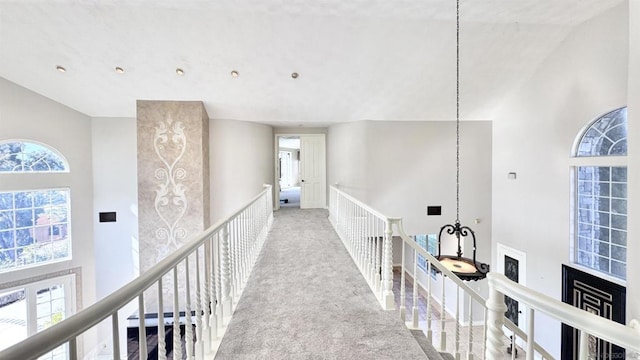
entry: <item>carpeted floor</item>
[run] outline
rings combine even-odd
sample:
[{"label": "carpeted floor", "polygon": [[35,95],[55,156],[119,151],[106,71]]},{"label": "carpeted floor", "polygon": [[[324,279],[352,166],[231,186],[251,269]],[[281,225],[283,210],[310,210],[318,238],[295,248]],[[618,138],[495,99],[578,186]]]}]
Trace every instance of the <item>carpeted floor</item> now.
[{"label": "carpeted floor", "polygon": [[216,359],[348,359],[353,360],[376,359],[424,359],[425,355],[395,311],[387,312],[383,311],[327,219],[328,212],[324,210],[283,209],[276,212],[273,227],[266,242],[218,351]]},{"label": "carpeted floor", "polygon": [[[281,208],[300,208],[300,192],[301,190],[299,186],[297,187],[292,187],[286,188],[281,190],[280,195],[281,200],[280,205]],[[286,198],[286,202],[284,201]]]}]

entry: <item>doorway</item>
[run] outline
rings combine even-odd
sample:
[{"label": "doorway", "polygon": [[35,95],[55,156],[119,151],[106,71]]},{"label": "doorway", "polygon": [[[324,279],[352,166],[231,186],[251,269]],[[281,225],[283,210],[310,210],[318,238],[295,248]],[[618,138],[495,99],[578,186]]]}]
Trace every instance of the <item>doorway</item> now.
[{"label": "doorway", "polygon": [[278,148],[278,162],[276,171],[278,187],[279,201],[279,206],[283,208],[300,208],[300,195],[301,191],[300,182],[300,136],[280,136],[277,138]]},{"label": "doorway", "polygon": [[[12,288],[0,290],[0,350],[4,349],[67,318],[75,312],[75,289],[74,285],[75,279],[74,275],[65,275]],[[68,358],[68,345],[64,344],[38,359],[58,359],[63,360]]]},{"label": "doorway", "polygon": [[275,177],[275,182],[277,186],[275,193],[275,209],[284,208],[297,208],[301,209],[318,208],[326,208],[326,151],[325,134],[300,134],[282,135],[276,134],[275,139],[276,148]]}]

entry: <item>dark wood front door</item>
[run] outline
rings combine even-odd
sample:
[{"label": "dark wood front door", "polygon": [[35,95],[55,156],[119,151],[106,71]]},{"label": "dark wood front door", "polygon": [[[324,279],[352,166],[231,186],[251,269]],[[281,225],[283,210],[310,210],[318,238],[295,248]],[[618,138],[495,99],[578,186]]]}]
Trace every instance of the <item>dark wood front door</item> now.
[{"label": "dark wood front door", "polygon": [[[622,324],[625,323],[626,288],[619,285],[568,266],[563,265],[562,301],[566,303]],[[589,338],[590,359],[596,360],[613,359],[625,359],[624,349],[597,338]],[[562,360],[573,360],[578,358],[579,331],[567,325],[562,324],[562,343],[561,348]]]}]

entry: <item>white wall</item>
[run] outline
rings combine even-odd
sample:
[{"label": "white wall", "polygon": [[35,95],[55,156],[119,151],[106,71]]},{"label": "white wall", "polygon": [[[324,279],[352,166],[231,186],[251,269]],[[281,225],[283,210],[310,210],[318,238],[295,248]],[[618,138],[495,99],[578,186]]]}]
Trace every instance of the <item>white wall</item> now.
[{"label": "white wall", "polygon": [[[94,204],[93,216],[95,233],[94,237],[95,245],[96,290],[98,300],[116,290],[138,275],[138,258],[137,235],[138,231],[137,212],[137,170],[136,145],[136,118],[92,118],[92,131],[94,192],[93,196]],[[112,212],[116,212],[118,221],[99,223],[98,218],[99,212]]]},{"label": "white wall", "polygon": [[2,274],[0,283],[11,282],[77,267],[81,267],[82,277],[80,288],[83,306],[93,303],[95,298],[95,289],[93,227],[93,203],[91,131],[91,123],[89,117],[6,80],[0,77],[0,140],[15,139],[30,140],[43,143],[59,151],[69,161],[70,173],[46,175],[47,181],[42,180],[44,176],[36,174],[8,174],[0,175],[0,191],[13,190],[26,190],[50,187],[69,187],[71,192],[71,211],[72,260],[20,270]]},{"label": "white wall", "polygon": [[367,201],[368,186],[367,135],[367,123],[363,121],[333,125],[329,127],[327,137],[327,168],[328,186],[334,185],[338,183],[340,189],[365,202]]},{"label": "white wall", "polygon": [[272,126],[242,121],[211,119],[210,124],[210,168],[211,190],[211,220],[212,224],[228,215],[260,192],[263,184],[274,184],[274,140]]},{"label": "white wall", "polygon": [[[398,122],[365,121],[330,126],[329,131],[329,184],[340,183],[340,188],[388,216],[402,217],[405,229],[409,234],[437,233],[443,224],[455,222],[455,122]],[[489,245],[491,236],[491,122],[483,121],[461,122],[461,222],[473,228],[479,240]],[[426,205],[442,205],[442,216],[426,216]],[[480,258],[489,261],[489,249],[480,254]],[[474,224],[474,219],[480,219],[480,224]]]},{"label": "white wall", "polygon": [[[580,129],[597,116],[626,104],[627,56],[628,37],[626,5],[622,5],[577,27],[544,62],[525,86],[505,101],[506,105],[494,121],[493,136],[493,264],[496,264],[496,243],[502,243],[527,254],[527,286],[561,300],[561,264],[570,262],[570,151],[574,140]],[[560,326],[556,323],[538,319],[536,328],[546,330],[536,334],[536,340],[557,356],[560,350]],[[517,180],[507,180],[508,172],[517,172]]]},{"label": "white wall", "polygon": [[[629,64],[628,85],[628,131],[629,135],[628,174],[628,194],[629,198],[628,219],[638,219],[640,212],[640,141],[637,136],[640,132],[640,1],[628,1],[629,12]],[[627,319],[640,319],[640,261],[628,261],[627,270]],[[628,259],[637,258],[640,254],[640,241],[636,240],[640,237],[640,221],[628,221],[628,239],[632,239],[628,244]]]}]

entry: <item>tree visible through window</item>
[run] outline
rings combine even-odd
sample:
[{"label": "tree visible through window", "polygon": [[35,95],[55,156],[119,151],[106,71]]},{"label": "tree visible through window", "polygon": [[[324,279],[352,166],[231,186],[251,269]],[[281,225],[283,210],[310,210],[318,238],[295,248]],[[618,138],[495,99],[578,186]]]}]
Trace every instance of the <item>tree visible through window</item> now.
[{"label": "tree visible through window", "polygon": [[63,158],[51,149],[39,144],[28,142],[14,141],[0,143],[0,172],[67,172],[68,168]]},{"label": "tree visible through window", "polygon": [[[575,262],[582,265],[622,279],[626,279],[627,221],[627,166],[576,166],[575,235]],[[586,157],[627,156],[627,127],[626,108],[622,108],[606,114],[596,120],[582,135],[576,150],[576,157]]]},{"label": "tree visible through window", "polygon": [[[70,248],[69,189],[58,188],[21,191],[0,191],[0,272],[6,272],[23,267],[41,264],[70,258],[71,254]],[[0,174],[13,173],[29,173],[39,177],[44,177],[44,181],[38,181],[46,184],[47,173],[56,172],[68,172],[68,166],[63,157],[55,151],[43,145],[24,141],[0,141]]]},{"label": "tree visible through window", "polygon": [[8,271],[16,268],[68,258],[70,254],[69,207],[69,189],[51,189],[49,190],[6,192],[0,192],[0,272]]}]

